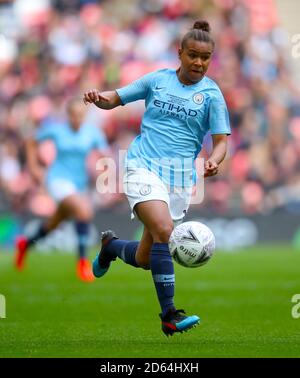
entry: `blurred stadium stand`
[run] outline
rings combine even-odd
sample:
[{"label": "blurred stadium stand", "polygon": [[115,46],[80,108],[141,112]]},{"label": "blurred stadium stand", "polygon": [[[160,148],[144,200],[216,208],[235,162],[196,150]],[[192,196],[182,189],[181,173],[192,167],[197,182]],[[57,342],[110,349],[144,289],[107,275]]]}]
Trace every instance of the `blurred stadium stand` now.
[{"label": "blurred stadium stand", "polygon": [[[202,204],[193,206],[191,216],[228,219],[245,217],[253,220],[259,233],[255,241],[273,240],[270,230],[277,225],[273,235],[282,235],[282,240],[296,240],[298,219],[300,212],[300,93],[294,66],[300,66],[300,58],[292,58],[290,38],[286,24],[289,19],[290,33],[294,33],[292,11],[288,6],[298,1],[262,0],[249,1],[243,0],[58,0],[0,1],[0,241],[10,244],[24,222],[34,216],[48,216],[56,206],[42,187],[37,187],[28,173],[24,153],[24,139],[33,134],[36,127],[49,116],[63,117],[65,102],[72,96],[82,95],[85,90],[91,88],[109,89],[121,86],[149,71],[164,67],[178,67],[177,49],[180,38],[192,25],[196,18],[205,18],[210,22],[216,42],[216,51],[208,74],[218,82],[225,96],[231,116],[232,134],[229,153],[219,175],[205,182],[205,199]],[[137,132],[144,104],[136,103],[126,107],[107,112],[89,107],[88,119],[104,129],[117,161],[119,149],[126,149]],[[123,194],[97,194],[94,183],[96,178],[95,161],[92,156],[87,164],[91,174],[91,194],[97,213],[96,224],[103,227],[103,214],[112,214],[111,222],[116,222],[117,214],[128,214],[129,208]],[[51,144],[45,142],[40,149],[41,160],[47,167],[56,153]],[[203,156],[210,152],[210,138],[205,138]],[[272,220],[269,231],[261,223],[268,224]],[[280,218],[285,220],[284,226],[280,227]]]},{"label": "blurred stadium stand", "polygon": [[[282,0],[276,0],[276,4],[278,11],[280,21],[281,25],[285,30],[288,34],[290,42],[293,48],[293,38],[296,38],[299,43],[300,39],[299,26],[298,16],[300,12],[300,5],[299,1],[295,0],[286,1]],[[296,78],[298,83],[300,82],[300,61],[298,56],[298,59],[291,59],[291,65],[293,69],[293,74]],[[299,44],[297,50],[300,56],[300,47]]]}]

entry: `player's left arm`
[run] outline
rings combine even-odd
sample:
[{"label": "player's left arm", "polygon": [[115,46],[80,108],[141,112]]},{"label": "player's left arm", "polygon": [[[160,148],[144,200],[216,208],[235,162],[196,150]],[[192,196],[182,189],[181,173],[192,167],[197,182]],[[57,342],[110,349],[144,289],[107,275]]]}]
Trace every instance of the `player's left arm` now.
[{"label": "player's left arm", "polygon": [[224,159],[226,155],[227,149],[227,143],[228,135],[226,134],[214,134],[212,135],[213,145],[213,149],[211,154],[209,158],[205,161],[204,168],[204,177],[215,176],[218,172],[219,166],[220,164]]}]

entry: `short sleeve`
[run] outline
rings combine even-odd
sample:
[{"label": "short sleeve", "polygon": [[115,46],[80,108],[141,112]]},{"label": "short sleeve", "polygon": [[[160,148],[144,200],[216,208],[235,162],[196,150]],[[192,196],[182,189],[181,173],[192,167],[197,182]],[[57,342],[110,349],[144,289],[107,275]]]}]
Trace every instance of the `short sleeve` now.
[{"label": "short sleeve", "polygon": [[211,134],[231,134],[230,124],[228,110],[223,96],[220,91],[219,93],[212,97],[210,102],[209,109],[209,126]]},{"label": "short sleeve", "polygon": [[54,126],[51,124],[45,124],[38,128],[35,134],[35,139],[37,142],[41,142],[45,140],[49,140],[49,139],[53,140],[55,139]]},{"label": "short sleeve", "polygon": [[116,90],[116,91],[121,99],[123,105],[127,104],[128,103],[146,98],[149,92],[150,87],[151,89],[151,84],[155,76],[155,72],[154,72],[147,74],[136,80],[130,84],[124,87],[117,89]]}]

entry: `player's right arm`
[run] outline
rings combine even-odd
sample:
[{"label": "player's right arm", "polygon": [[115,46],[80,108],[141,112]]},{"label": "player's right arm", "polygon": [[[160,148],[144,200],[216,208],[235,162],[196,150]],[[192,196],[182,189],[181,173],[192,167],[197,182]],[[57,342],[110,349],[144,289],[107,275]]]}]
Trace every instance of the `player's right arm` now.
[{"label": "player's right arm", "polygon": [[83,100],[86,105],[89,103],[93,103],[94,104],[98,107],[102,109],[106,109],[107,110],[112,109],[122,104],[121,100],[117,92],[115,91],[109,91],[101,92],[96,89],[92,89],[84,93],[84,95]]},{"label": "player's right arm", "polygon": [[83,100],[85,104],[92,103],[102,109],[112,109],[120,105],[124,105],[134,101],[146,99],[152,84],[153,80],[156,76],[156,71],[147,74],[143,76],[129,84],[121,88],[119,88],[113,91],[109,91],[101,92],[96,89],[90,90],[84,93]]}]

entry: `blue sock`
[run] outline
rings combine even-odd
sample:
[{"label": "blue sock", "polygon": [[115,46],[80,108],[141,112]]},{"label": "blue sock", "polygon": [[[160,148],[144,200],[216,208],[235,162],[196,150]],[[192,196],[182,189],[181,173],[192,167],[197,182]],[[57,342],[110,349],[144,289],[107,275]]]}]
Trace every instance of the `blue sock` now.
[{"label": "blue sock", "polygon": [[78,252],[79,258],[85,258],[87,253],[88,240],[89,234],[89,228],[90,224],[86,222],[76,222],[75,226],[78,238]]},{"label": "blue sock", "polygon": [[44,224],[41,224],[35,233],[32,237],[28,238],[28,246],[30,246],[35,243],[40,239],[46,236],[48,232]]},{"label": "blue sock", "polygon": [[157,294],[160,304],[162,311],[162,317],[171,309],[175,309],[174,302],[173,298],[174,298],[175,281],[174,268],[173,261],[168,248],[168,243],[154,243],[151,252],[150,265],[154,283],[156,288]]},{"label": "blue sock", "polygon": [[118,257],[124,261],[126,263],[135,267],[139,267],[137,263],[136,264],[135,256],[137,248],[140,242],[136,241],[132,241],[116,239],[112,239],[105,248],[105,252],[109,254],[112,258]]}]

